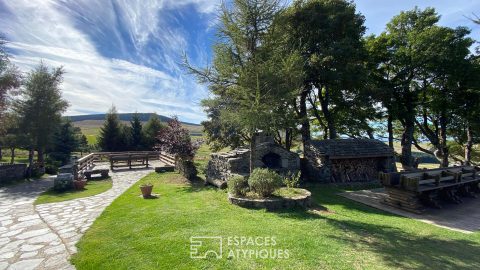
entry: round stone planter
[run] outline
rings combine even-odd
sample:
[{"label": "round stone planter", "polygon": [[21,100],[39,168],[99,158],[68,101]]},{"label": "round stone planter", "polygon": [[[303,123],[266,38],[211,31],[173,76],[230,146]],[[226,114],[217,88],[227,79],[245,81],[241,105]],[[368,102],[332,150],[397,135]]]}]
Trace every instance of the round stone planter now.
[{"label": "round stone planter", "polygon": [[302,189],[304,194],[291,197],[281,197],[259,198],[236,197],[229,193],[228,198],[231,203],[245,208],[262,209],[273,210],[294,208],[298,207],[303,208],[307,208],[311,206],[311,194],[308,190]]}]

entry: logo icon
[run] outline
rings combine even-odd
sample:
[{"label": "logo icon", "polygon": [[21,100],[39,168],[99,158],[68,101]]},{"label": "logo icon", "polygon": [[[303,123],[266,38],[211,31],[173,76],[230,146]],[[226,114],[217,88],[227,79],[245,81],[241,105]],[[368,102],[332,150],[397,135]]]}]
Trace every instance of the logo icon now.
[{"label": "logo icon", "polygon": [[195,259],[204,259],[211,255],[215,256],[215,258],[220,259],[222,258],[222,237],[218,236],[191,236],[190,239],[190,258]]}]

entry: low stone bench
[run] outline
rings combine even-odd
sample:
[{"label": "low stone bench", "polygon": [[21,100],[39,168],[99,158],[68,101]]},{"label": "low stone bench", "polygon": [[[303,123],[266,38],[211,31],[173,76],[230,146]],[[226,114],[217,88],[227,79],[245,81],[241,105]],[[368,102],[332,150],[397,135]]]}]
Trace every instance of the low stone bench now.
[{"label": "low stone bench", "polygon": [[93,177],[91,176],[95,174],[100,174],[102,178],[107,178],[109,175],[109,170],[107,169],[94,169],[90,170],[85,170],[84,173],[85,177],[89,180]]},{"label": "low stone bench", "polygon": [[174,172],[175,168],[174,166],[162,166],[158,167],[155,167],[155,172],[159,173],[170,172]]}]

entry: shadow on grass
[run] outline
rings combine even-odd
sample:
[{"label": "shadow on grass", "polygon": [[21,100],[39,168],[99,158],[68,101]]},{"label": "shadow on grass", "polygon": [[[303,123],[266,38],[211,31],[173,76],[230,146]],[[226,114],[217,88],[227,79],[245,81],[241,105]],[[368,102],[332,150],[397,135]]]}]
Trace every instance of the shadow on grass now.
[{"label": "shadow on grass", "polygon": [[[431,234],[426,235],[418,234],[409,230],[415,230],[414,224],[404,230],[400,228],[386,225],[366,223],[356,220],[339,220],[335,218],[330,218],[326,215],[319,215],[308,210],[295,209],[276,213],[281,217],[307,220],[319,218],[325,219],[328,224],[338,228],[337,233],[328,237],[344,243],[355,250],[372,252],[381,257],[386,265],[390,268],[411,269],[480,269],[480,260],[478,256],[480,252],[480,243],[465,239],[454,239],[455,232],[447,233],[445,238]],[[339,205],[347,211],[353,211],[359,213],[379,215],[390,217],[398,217],[397,215],[386,212],[357,203],[342,197],[336,194],[351,189],[345,188],[316,186],[309,189],[312,193],[313,200],[320,205]],[[352,190],[363,189],[365,187],[356,187]],[[475,234],[472,239],[479,239]]]},{"label": "shadow on grass", "polygon": [[368,184],[366,185],[343,186],[325,185],[314,185],[309,188],[312,194],[312,198],[314,202],[320,205],[335,205],[340,206],[346,210],[350,210],[363,212],[371,214],[375,214],[387,216],[392,217],[399,217],[398,215],[368,206],[341,196],[338,194],[343,192],[378,188],[378,185],[372,185]]},{"label": "shadow on grass", "polygon": [[327,223],[340,229],[343,233],[338,233],[328,236],[344,243],[356,250],[369,251],[374,253],[382,257],[385,264],[391,268],[408,269],[480,269],[480,261],[478,257],[480,253],[480,244],[473,241],[461,239],[441,239],[433,235],[424,236],[410,233],[394,227],[379,225],[369,224],[351,220],[347,221],[341,221],[328,219]]}]

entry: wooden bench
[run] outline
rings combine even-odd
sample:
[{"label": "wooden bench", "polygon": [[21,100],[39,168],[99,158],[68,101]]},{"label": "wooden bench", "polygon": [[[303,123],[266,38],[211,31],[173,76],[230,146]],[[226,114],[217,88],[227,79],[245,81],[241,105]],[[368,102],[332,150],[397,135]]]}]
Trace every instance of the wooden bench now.
[{"label": "wooden bench", "polygon": [[132,170],[132,167],[137,167],[139,166],[148,168],[149,166],[149,160],[158,158],[158,153],[135,153],[133,154],[113,154],[109,156],[110,164],[111,169],[114,170],[114,168],[123,167],[127,167]]},{"label": "wooden bench", "polygon": [[109,170],[107,169],[92,169],[88,170],[85,170],[83,173],[85,177],[89,180],[93,177],[91,176],[95,174],[100,174],[102,178],[107,178],[109,175]]},{"label": "wooden bench", "polygon": [[388,195],[384,202],[389,205],[412,212],[419,213],[424,212],[426,206],[441,208],[440,201],[445,201],[458,204],[462,202],[461,197],[476,197],[475,193],[480,192],[479,186],[480,180],[480,168],[469,166],[463,166],[459,167],[450,167],[437,169],[423,170],[412,172],[388,173],[380,173],[379,177]]}]

